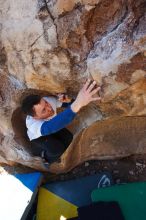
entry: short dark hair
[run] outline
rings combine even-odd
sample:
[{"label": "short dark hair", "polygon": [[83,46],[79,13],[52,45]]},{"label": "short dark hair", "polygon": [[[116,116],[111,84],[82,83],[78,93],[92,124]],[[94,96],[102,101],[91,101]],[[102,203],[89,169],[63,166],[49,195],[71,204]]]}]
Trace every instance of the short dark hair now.
[{"label": "short dark hair", "polygon": [[28,96],[23,99],[21,108],[24,113],[28,115],[34,116],[35,114],[35,112],[33,106],[40,103],[40,101],[42,97],[39,95],[30,95]]}]

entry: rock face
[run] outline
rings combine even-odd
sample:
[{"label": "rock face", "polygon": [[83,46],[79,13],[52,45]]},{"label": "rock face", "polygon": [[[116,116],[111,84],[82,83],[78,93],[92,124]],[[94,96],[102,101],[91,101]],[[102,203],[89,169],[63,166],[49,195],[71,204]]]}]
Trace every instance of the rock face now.
[{"label": "rock face", "polygon": [[134,153],[137,154],[146,153],[146,136],[145,138],[146,122],[145,117],[142,116],[138,117],[130,117],[126,116],[124,117],[114,118],[94,123],[90,126],[82,131],[80,133],[67,150],[62,156],[61,163],[53,163],[50,168],[51,172],[59,173],[66,172],[70,170],[77,165],[87,160],[96,159],[101,159],[103,160],[108,159],[119,158],[130,155]]},{"label": "rock face", "polygon": [[[63,156],[60,164],[53,164],[51,168],[51,172],[65,172],[82,162],[91,159],[101,159],[123,157],[131,154],[142,153],[146,151],[145,141],[139,142],[139,137],[144,140],[145,132],[145,125],[143,126],[145,119],[146,107],[146,0],[112,0],[46,0],[32,0],[28,1],[8,0],[0,0],[0,74],[1,78],[0,83],[0,163],[4,163],[11,164],[18,163],[38,169],[43,169],[41,165],[41,159],[31,155],[29,151],[29,143],[25,134],[25,117],[21,113],[19,108],[22,98],[28,94],[37,93],[44,95],[50,94],[54,95],[59,92],[67,92],[71,97],[75,97],[83,82],[88,78],[95,79],[102,89],[101,92],[102,99],[101,103],[93,103],[82,110],[69,128],[76,134],[73,142],[67,151]],[[99,143],[97,134],[101,132],[105,139]],[[105,141],[106,135],[111,136],[116,142]],[[133,133],[125,132],[124,121]],[[134,145],[132,140],[130,140],[132,135],[137,140]],[[106,130],[111,124],[113,131]],[[84,141],[86,144],[86,149],[84,146]],[[90,149],[94,148],[94,153]]]}]

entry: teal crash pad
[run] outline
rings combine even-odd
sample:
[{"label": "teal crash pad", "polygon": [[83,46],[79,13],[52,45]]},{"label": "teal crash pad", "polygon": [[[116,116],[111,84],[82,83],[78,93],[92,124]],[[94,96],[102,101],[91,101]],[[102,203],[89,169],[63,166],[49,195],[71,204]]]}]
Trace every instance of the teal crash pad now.
[{"label": "teal crash pad", "polygon": [[122,210],[125,220],[146,220],[146,182],[140,182],[138,183],[132,183],[120,185],[117,185],[110,187],[95,189],[96,190],[92,191],[91,196],[93,202],[102,201],[117,201],[119,204]]}]

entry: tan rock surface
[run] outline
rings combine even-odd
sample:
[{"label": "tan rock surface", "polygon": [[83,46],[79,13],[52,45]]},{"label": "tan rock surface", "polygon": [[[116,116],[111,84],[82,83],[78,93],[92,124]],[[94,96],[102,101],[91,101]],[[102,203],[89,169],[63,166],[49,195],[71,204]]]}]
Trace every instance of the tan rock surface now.
[{"label": "tan rock surface", "polygon": [[[102,103],[94,103],[83,109],[69,127],[78,136],[75,141],[77,147],[70,147],[62,158],[62,163],[53,172],[65,172],[82,162],[91,159],[99,159],[114,158],[139,153],[145,153],[144,144],[139,152],[138,143],[134,145],[134,148],[127,148],[127,137],[120,132],[120,126],[116,124],[117,130],[121,136],[117,139],[118,151],[112,143],[103,141],[101,147],[97,145],[96,136],[100,130],[99,126],[102,126],[102,135],[106,136],[108,123],[114,124],[115,117],[119,117],[132,116],[127,119],[123,118],[132,130],[141,129],[144,139],[144,129],[141,124],[146,114],[146,25],[146,0],[141,0],[137,1],[133,0],[73,0],[69,1],[65,0],[38,0],[22,1],[0,0],[0,7],[0,111],[0,162],[9,164],[20,163],[38,169],[42,169],[40,158],[33,157],[29,152],[29,144],[26,139],[24,117],[19,111],[20,102],[25,95],[32,93],[37,93],[45,95],[49,94],[54,95],[58,92],[67,92],[71,97],[75,97],[84,80],[89,77],[97,81],[102,88],[101,92],[102,98]],[[84,149],[84,138],[91,149],[94,148],[94,156],[92,150]],[[73,158],[69,163],[70,154],[74,155]],[[129,146],[131,146],[133,142],[129,142]],[[91,141],[93,136],[95,141]],[[121,128],[124,129],[123,123]],[[77,159],[74,158],[78,154]]]},{"label": "tan rock surface", "polygon": [[130,117],[122,117],[111,119],[105,120],[98,122],[93,123],[91,126],[85,129],[76,137],[74,141],[67,150],[62,157],[61,163],[55,163],[50,166],[50,171],[56,173],[60,173],[67,172],[77,165],[82,163],[87,160],[101,159],[103,160],[107,159],[120,158],[134,154],[146,153],[146,139],[145,135],[146,129],[146,117]]}]

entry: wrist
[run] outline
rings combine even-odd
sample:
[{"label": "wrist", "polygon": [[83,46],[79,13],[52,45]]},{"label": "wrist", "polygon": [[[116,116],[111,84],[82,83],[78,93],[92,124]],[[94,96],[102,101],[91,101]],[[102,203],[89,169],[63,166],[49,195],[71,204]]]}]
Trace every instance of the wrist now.
[{"label": "wrist", "polygon": [[73,112],[77,113],[81,108],[81,106],[75,101],[70,105],[72,106],[70,106]]}]

